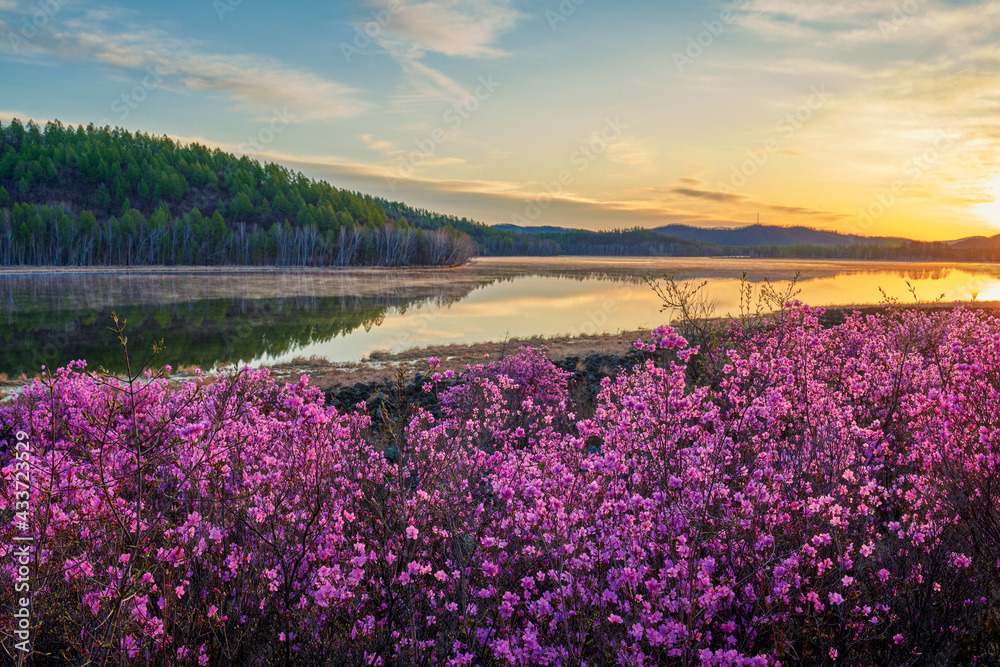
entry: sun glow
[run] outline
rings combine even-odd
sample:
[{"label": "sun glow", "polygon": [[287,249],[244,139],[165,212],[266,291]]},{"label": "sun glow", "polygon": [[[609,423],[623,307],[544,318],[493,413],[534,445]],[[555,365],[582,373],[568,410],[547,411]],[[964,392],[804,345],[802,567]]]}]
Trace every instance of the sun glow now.
[{"label": "sun glow", "polygon": [[1000,181],[996,181],[993,185],[991,192],[992,200],[976,205],[976,211],[986,219],[986,220],[1000,232]]}]

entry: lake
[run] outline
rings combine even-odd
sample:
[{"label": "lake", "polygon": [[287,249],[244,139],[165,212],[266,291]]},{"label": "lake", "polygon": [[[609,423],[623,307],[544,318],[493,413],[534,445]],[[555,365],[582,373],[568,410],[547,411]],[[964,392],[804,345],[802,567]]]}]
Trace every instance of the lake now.
[{"label": "lake", "polygon": [[0,372],[11,378],[84,357],[92,368],[121,369],[121,352],[109,327],[112,309],[125,319],[133,357],[142,357],[154,341],[163,340],[165,348],[157,357],[157,365],[213,367],[225,363],[271,364],[314,355],[334,361],[355,361],[376,350],[395,352],[427,345],[480,342],[537,335],[592,334],[654,327],[669,319],[643,275],[672,275],[681,280],[709,282],[705,289],[720,315],[738,312],[741,274],[758,287],[766,277],[780,289],[798,273],[799,299],[811,305],[873,304],[884,300],[879,288],[902,301],[911,300],[907,280],[922,300],[1000,300],[1000,265],[718,258],[620,258],[560,257],[556,258],[479,258],[458,269],[312,269],[286,271],[239,268],[72,270],[14,270],[0,273],[0,293],[4,322]]}]

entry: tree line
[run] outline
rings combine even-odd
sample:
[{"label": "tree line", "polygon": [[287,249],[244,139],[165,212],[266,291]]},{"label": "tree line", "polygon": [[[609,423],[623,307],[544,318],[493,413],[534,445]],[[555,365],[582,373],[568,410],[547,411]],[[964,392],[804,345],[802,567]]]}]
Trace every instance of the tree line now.
[{"label": "tree line", "polygon": [[172,217],[164,206],[148,218],[135,208],[120,216],[99,220],[87,209],[74,216],[64,208],[17,203],[4,213],[0,225],[0,265],[92,266],[97,265],[231,265],[322,266],[376,265],[381,266],[429,265],[450,266],[464,263],[476,250],[470,237],[448,227],[426,230],[409,225],[404,221],[390,221],[380,225],[346,226],[321,233],[315,224],[303,227],[273,223],[268,228],[244,222],[228,225],[218,210],[208,219],[197,208],[186,214]]}]

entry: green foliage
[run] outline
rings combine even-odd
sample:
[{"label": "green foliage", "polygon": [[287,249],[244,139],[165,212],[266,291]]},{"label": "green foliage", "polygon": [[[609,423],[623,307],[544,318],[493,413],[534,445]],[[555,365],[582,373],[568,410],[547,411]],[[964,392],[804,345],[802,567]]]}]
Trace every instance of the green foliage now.
[{"label": "green foliage", "polygon": [[241,192],[233,200],[229,207],[229,214],[232,219],[237,220],[245,220],[252,214],[254,205],[246,193]]},{"label": "green foliage", "polygon": [[107,187],[104,183],[100,183],[97,188],[95,195],[94,205],[96,210],[107,212],[110,208],[111,204],[111,197],[108,191]]},{"label": "green foliage", "polygon": [[79,228],[81,233],[89,235],[96,226],[97,222],[93,213],[89,210],[85,210],[80,213],[78,223],[79,221]]},{"label": "green foliage", "polygon": [[470,238],[436,233],[434,243],[428,243],[426,234],[436,231],[437,225],[415,230],[405,219],[392,222],[380,202],[367,195],[341,190],[275,164],[263,164],[196,144],[182,145],[169,138],[92,125],[76,127],[51,122],[42,127],[14,119],[8,127],[0,126],[0,206],[23,205],[31,209],[4,223],[18,242],[14,246],[0,249],[0,264],[256,264],[307,265],[460,263],[476,251]]}]

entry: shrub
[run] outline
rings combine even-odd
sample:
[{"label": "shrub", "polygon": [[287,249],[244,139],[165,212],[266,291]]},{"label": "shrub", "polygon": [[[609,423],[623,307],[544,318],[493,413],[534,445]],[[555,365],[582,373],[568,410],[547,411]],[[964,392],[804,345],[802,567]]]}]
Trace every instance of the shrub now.
[{"label": "shrub", "polygon": [[[33,451],[28,522],[33,538],[31,581],[35,663],[168,664],[631,665],[958,664],[998,662],[998,580],[1000,556],[1000,321],[960,309],[935,314],[891,309],[823,329],[819,311],[791,302],[768,325],[729,329],[714,354],[711,382],[693,385],[688,365],[700,351],[666,326],[637,346],[655,357],[604,382],[591,419],[578,419],[567,392],[567,375],[534,350],[468,369],[457,385],[441,391],[439,416],[419,408],[401,428],[375,434],[365,411],[341,414],[305,381],[278,387],[264,371],[249,371],[174,385],[154,376],[123,381],[88,372],[81,362],[45,375],[0,409],[4,489],[0,509],[14,516],[15,433],[27,431]],[[10,653],[16,595],[8,583],[1,599],[0,628]],[[20,528],[13,519],[2,528],[4,581],[14,581],[10,547]],[[387,436],[397,455],[385,456]]]}]

